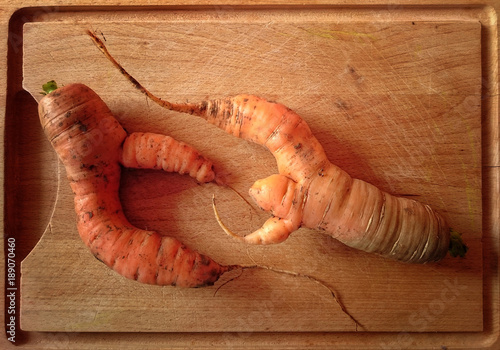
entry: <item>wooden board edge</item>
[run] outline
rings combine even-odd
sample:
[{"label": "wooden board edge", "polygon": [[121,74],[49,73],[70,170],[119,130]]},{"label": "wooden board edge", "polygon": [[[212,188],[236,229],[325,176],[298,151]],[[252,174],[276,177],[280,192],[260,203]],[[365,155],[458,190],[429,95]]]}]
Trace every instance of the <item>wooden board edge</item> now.
[{"label": "wooden board edge", "polygon": [[[168,344],[180,347],[190,344],[189,348],[205,348],[208,343],[233,348],[251,348],[257,345],[276,348],[280,344],[284,344],[288,347],[299,347],[308,345],[312,348],[329,348],[335,343],[341,348],[366,348],[378,344],[375,348],[395,348],[396,341],[400,341],[399,345],[408,344],[410,338],[415,340],[416,347],[410,344],[407,348],[424,348],[438,338],[443,344],[456,345],[461,344],[471,349],[500,349],[499,274],[499,239],[500,225],[497,219],[488,223],[488,245],[484,263],[485,269],[485,307],[491,307],[485,314],[485,330],[480,333],[463,334],[458,343],[453,341],[455,334],[416,334],[407,339],[408,334],[401,333],[387,339],[387,334],[371,334],[365,335],[348,333],[342,334],[228,334],[224,336],[208,334],[114,334],[110,335],[85,333],[75,334],[39,334],[27,335],[18,348],[35,348],[59,345],[83,349],[100,345],[116,344],[116,348],[136,348],[139,344],[145,348],[154,348]],[[483,73],[483,77],[490,77],[489,82],[486,112],[492,118],[487,121],[495,126],[496,140],[494,135],[488,135],[493,149],[499,150],[498,139],[498,28],[497,15],[500,4],[496,1],[476,2],[483,6],[483,28],[486,32],[487,39],[483,39],[484,44],[494,43],[494,47],[487,52],[488,71]],[[16,93],[20,87],[16,84],[19,72],[8,64],[14,62],[12,55],[12,47],[18,38],[13,27],[20,24],[12,22],[17,10],[23,8],[1,0],[3,10],[0,14],[0,31],[4,40],[3,45],[8,53],[7,60],[0,61],[0,76],[4,77],[5,88],[0,91],[0,140],[3,146],[8,97]],[[488,155],[487,162],[482,166],[487,168],[485,179],[491,186],[491,194],[485,199],[492,214],[500,215],[500,199],[494,195],[499,193],[500,172],[498,152]],[[0,203],[5,206],[5,166],[3,156],[0,162],[0,176],[2,196]],[[0,282],[0,286],[5,290],[6,275],[5,253],[4,258],[0,260],[0,267],[3,277]],[[0,345],[6,349],[15,347],[6,338],[0,337]],[[355,6],[376,6],[376,1],[366,1]],[[0,216],[4,225],[1,232],[2,238],[6,237],[4,212]],[[24,1],[23,6],[37,6],[36,1]],[[443,4],[443,2],[426,1],[424,5]],[[102,1],[109,6],[115,5],[115,1]],[[2,308],[4,319],[6,306],[4,301]],[[89,5],[82,1],[75,1],[75,4]],[[172,1],[178,5],[182,5],[183,1]],[[201,1],[202,4],[210,4],[214,2]],[[4,238],[0,244],[4,248]],[[89,340],[95,337],[95,342]]]}]

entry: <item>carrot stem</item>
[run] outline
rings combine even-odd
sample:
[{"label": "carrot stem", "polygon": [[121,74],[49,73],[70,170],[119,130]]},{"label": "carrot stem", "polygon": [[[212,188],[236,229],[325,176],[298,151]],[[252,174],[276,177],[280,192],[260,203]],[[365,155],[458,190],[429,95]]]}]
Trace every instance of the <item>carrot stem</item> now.
[{"label": "carrot stem", "polygon": [[50,93],[58,88],[57,83],[53,80],[50,81],[42,85],[43,92],[41,93],[44,95],[46,95]]},{"label": "carrot stem", "polygon": [[467,245],[463,241],[461,233],[458,232],[453,229],[450,229],[450,238],[449,253],[452,257],[456,257],[459,256],[463,258],[467,252],[469,250],[468,249]]}]

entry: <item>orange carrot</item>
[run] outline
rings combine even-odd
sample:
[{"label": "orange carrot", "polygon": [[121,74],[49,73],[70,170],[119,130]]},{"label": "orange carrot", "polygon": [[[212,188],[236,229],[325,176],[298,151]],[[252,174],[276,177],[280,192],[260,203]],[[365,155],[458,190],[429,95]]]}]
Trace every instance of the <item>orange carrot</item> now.
[{"label": "orange carrot", "polygon": [[124,166],[130,168],[138,168],[161,169],[168,172],[176,172],[180,174],[187,174],[200,182],[212,182],[215,178],[212,162],[205,158],[196,150],[186,143],[176,140],[169,136],[150,133],[141,133],[137,132],[129,135],[123,143],[119,161]]},{"label": "orange carrot", "polygon": [[[351,247],[402,261],[420,263],[441,260],[449,250],[452,255],[464,255],[467,249],[459,234],[451,230],[441,215],[426,205],[410,199],[392,196],[363,181],[355,179],[329,161],[320,143],[314,136],[306,122],[296,113],[284,105],[267,101],[254,95],[243,95],[194,103],[172,103],[156,97],[146,89],[123,68],[110,54],[101,40],[89,32],[95,44],[118,69],[142,92],[158,104],[170,110],[199,116],[234,136],[263,145],[273,154],[276,160],[279,174],[256,182],[250,192],[259,205],[273,214],[259,230],[239,239],[252,244],[268,244],[281,242],[301,226],[323,231]],[[217,217],[218,221],[228,234],[234,235]]]},{"label": "orange carrot", "polygon": [[222,266],[208,257],[190,249],[174,238],[160,235],[156,232],[139,229],[130,224],[123,212],[119,197],[120,164],[127,167],[146,168],[156,168],[188,174],[202,182],[212,181],[215,177],[211,162],[190,146],[163,135],[136,133],[128,135],[99,96],[84,84],[72,84],[54,90],[42,98],[39,104],[39,116],[44,131],[63,164],[75,196],[75,206],[78,232],[95,257],[125,277],[144,283],[188,287],[211,285],[225,272],[231,270],[235,266]]}]

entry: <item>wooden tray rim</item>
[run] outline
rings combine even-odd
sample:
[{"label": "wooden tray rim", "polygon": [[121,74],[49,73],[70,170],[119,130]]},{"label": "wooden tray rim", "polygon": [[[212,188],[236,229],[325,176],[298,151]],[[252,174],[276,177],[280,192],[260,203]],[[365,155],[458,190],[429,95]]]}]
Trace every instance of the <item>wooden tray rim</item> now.
[{"label": "wooden tray rim", "polygon": [[[394,348],[395,341],[399,341],[403,344],[409,337],[423,347],[440,342],[444,344],[462,345],[468,348],[495,348],[498,344],[499,327],[498,254],[498,238],[499,222],[493,217],[500,217],[498,191],[499,184],[498,137],[498,96],[488,97],[483,110],[483,122],[494,128],[486,134],[483,149],[483,178],[485,185],[483,192],[483,202],[489,210],[492,219],[484,224],[489,232],[487,239],[491,245],[489,249],[485,246],[484,259],[484,293],[485,331],[476,333],[464,333],[458,338],[455,334],[441,333],[437,334],[429,333],[416,334],[402,333],[375,333],[365,334],[353,333],[331,334],[301,333],[297,334],[283,333],[275,334],[261,333],[228,335],[221,340],[220,335],[203,333],[161,334],[123,334],[117,333],[108,335],[104,333],[96,334],[57,335],[44,337],[44,343],[48,346],[59,343],[67,338],[68,343],[78,348],[88,348],[84,344],[89,345],[90,335],[94,336],[99,344],[112,344],[118,347],[131,343],[142,344],[148,348],[167,344],[177,347],[203,347],[210,344],[220,347],[247,347],[285,345],[289,347],[310,345],[314,348],[327,348],[333,345],[352,348],[362,348],[371,347],[375,342],[383,348]],[[497,1],[490,1],[490,4],[457,5],[445,8],[449,10],[453,8],[467,10],[474,8],[481,13],[483,53],[483,77],[489,78],[487,89],[491,92],[498,92],[497,80],[498,74],[498,27],[496,11],[499,5]],[[151,11],[180,9],[199,10],[213,6],[214,2],[201,2],[195,5],[189,5],[180,1],[172,1],[169,5],[153,6],[130,5],[120,6],[104,0],[102,6],[90,5],[78,0],[79,5],[69,5],[58,8],[61,13],[116,10],[125,11]],[[352,5],[345,5],[329,2],[316,5],[308,5],[262,2],[255,5],[247,5],[227,1],[226,6],[234,6],[239,9],[302,8],[344,8],[372,10],[378,8],[382,9],[387,6],[369,1],[364,4]],[[19,24],[15,21],[32,21],[38,11],[47,11],[47,7],[36,6],[37,2],[32,2],[29,6],[17,8],[11,4],[9,9],[3,13],[3,24],[10,29],[10,35],[17,33],[11,29]],[[20,78],[8,70],[6,62],[0,66],[8,84],[8,90],[2,93],[2,100],[12,91],[20,86],[18,81],[11,81]],[[423,5],[412,1],[412,8],[429,10],[442,9],[442,4],[427,2]],[[2,113],[1,129],[4,138],[5,113]],[[33,348],[28,340],[22,347]],[[5,258],[0,262],[4,268]],[[5,168],[2,174],[4,180]],[[5,341],[6,345],[12,343]]]}]

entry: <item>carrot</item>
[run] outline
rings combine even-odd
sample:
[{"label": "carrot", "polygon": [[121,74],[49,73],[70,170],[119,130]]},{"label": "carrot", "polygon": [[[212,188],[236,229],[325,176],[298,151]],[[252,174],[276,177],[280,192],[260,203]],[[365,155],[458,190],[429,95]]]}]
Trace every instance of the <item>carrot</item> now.
[{"label": "carrot", "polygon": [[129,168],[161,169],[168,172],[175,172],[181,174],[187,174],[201,183],[215,181],[215,176],[212,163],[204,157],[196,150],[189,145],[181,141],[177,141],[169,136],[151,133],[145,133],[137,132],[129,135],[125,140],[122,146],[122,150],[119,160],[122,165]]},{"label": "carrot", "polygon": [[[261,228],[239,239],[245,242],[256,244],[269,244],[281,242],[301,226],[321,230],[350,247],[406,262],[422,263],[441,260],[449,250],[452,256],[464,256],[467,249],[459,234],[450,229],[444,218],[429,206],[411,199],[393,196],[364,181],[352,178],[344,171],[329,161],[323,148],[303,119],[288,107],[253,95],[242,95],[193,103],[172,103],[156,97],[131,76],[110,54],[102,41],[92,33],[88,32],[96,45],[105,55],[135,87],[161,106],[170,110],[199,116],[230,134],[266,147],[275,157],[279,173],[258,181],[251,187],[250,194],[261,208],[270,211],[273,216],[267,220]],[[216,218],[227,233],[237,237],[223,225],[216,211]]]},{"label": "carrot", "polygon": [[189,145],[177,141],[168,136],[146,133],[135,133],[128,135],[99,96],[84,84],[73,84],[58,88],[52,82],[43,86],[49,93],[39,102],[39,117],[44,131],[65,167],[74,195],[78,231],[82,239],[96,258],[123,276],[143,283],[189,287],[211,285],[225,272],[236,266],[222,266],[206,256],[192,250],[174,238],[161,235],[154,231],[142,230],[131,225],[125,216],[119,198],[119,189],[121,166],[140,168],[156,168],[189,175],[201,182],[211,182],[215,176],[211,161],[205,158]]}]

